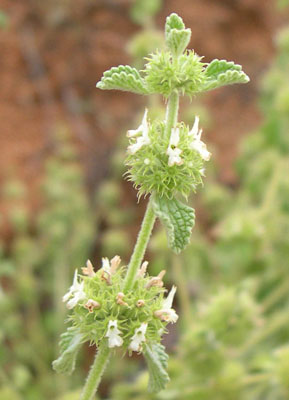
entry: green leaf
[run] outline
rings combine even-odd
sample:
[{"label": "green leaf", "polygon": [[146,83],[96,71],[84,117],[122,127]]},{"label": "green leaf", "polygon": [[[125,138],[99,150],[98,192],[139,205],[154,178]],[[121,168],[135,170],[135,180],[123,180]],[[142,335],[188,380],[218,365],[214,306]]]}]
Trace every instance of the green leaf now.
[{"label": "green leaf", "polygon": [[158,392],[165,388],[166,384],[169,382],[169,378],[168,374],[166,370],[167,368],[168,356],[165,351],[165,347],[163,345],[156,343],[148,344],[144,347],[143,353],[145,358],[148,366],[149,374],[148,390],[151,392]]},{"label": "green leaf", "polygon": [[172,29],[170,33],[166,39],[166,44],[173,54],[177,56],[182,54],[187,47],[190,41],[191,35],[191,30],[187,29],[179,31],[175,29]]},{"label": "green leaf", "polygon": [[223,86],[238,83],[246,83],[250,81],[249,77],[242,71],[241,65],[235,64],[233,62],[229,62],[225,60],[219,60],[215,59],[208,65],[205,71],[205,78],[206,78],[203,90],[211,90]]},{"label": "green leaf", "polygon": [[183,21],[181,17],[179,17],[176,13],[172,13],[166,18],[165,31],[166,36],[169,34],[172,29],[182,30],[185,29],[185,26]]},{"label": "green leaf", "polygon": [[82,335],[74,328],[70,327],[66,332],[61,335],[60,346],[61,355],[54,361],[53,360],[52,366],[55,371],[59,373],[68,374],[68,375],[72,373],[75,367],[76,357],[82,342]]},{"label": "green leaf", "polygon": [[127,91],[139,94],[147,94],[149,93],[146,87],[146,84],[137,69],[127,66],[121,65],[117,67],[112,67],[109,71],[104,72],[103,76],[96,86],[100,89],[105,90],[118,90]]},{"label": "green leaf", "polygon": [[183,53],[189,43],[191,36],[191,29],[186,29],[182,19],[176,14],[172,14],[167,18],[165,28],[166,43],[168,47],[171,51],[173,55],[177,56]]},{"label": "green leaf", "polygon": [[156,216],[161,220],[164,225],[166,229],[168,238],[169,246],[174,252],[178,253],[184,249],[189,242],[192,229],[194,225],[195,221],[195,214],[194,209],[182,203],[174,198],[170,199],[163,197],[162,198],[154,195],[152,203]]}]

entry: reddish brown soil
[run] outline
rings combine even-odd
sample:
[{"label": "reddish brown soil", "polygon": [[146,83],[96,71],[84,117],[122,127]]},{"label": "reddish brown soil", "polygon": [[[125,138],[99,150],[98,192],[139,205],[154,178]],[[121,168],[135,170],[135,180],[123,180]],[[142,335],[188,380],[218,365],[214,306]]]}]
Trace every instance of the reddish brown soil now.
[{"label": "reddish brown soil", "polygon": [[[1,123],[0,138],[0,184],[11,172],[18,174],[29,184],[31,205],[37,207],[38,187],[45,158],[53,145],[53,133],[60,123],[66,122],[81,149],[89,184],[94,187],[107,173],[108,158],[117,137],[145,101],[137,96],[114,92],[102,92],[95,89],[95,84],[104,70],[114,65],[129,63],[129,59],[124,50],[128,40],[139,28],[129,19],[129,7],[133,1],[123,0],[83,0],[75,1],[1,0],[0,8],[8,14],[9,24],[0,34],[1,59],[0,64],[0,119]],[[215,144],[221,179],[230,184],[235,179],[232,167],[240,138],[254,128],[261,120],[256,105],[257,92],[260,78],[270,63],[274,52],[273,40],[274,34],[282,24],[282,16],[275,10],[273,1],[247,0],[166,0],[162,11],[157,19],[157,24],[162,28],[166,15],[174,11],[183,16],[185,22],[192,30],[191,46],[200,54],[206,54],[205,62],[217,57],[228,59],[241,63],[251,78],[251,84],[218,90],[209,95],[205,100],[213,119],[213,128],[207,134],[208,139]]]}]

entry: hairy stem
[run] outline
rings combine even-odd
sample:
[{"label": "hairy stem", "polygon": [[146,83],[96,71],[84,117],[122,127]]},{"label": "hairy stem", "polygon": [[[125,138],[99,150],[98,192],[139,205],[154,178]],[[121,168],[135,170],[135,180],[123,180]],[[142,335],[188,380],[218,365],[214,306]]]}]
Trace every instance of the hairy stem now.
[{"label": "hairy stem", "polygon": [[[133,287],[137,273],[140,267],[152,232],[156,217],[150,199],[148,203],[146,211],[132,256],[128,266],[127,273],[125,279],[123,291],[125,292],[131,290]],[[110,350],[108,347],[106,342],[103,342],[98,351],[84,387],[80,400],[91,400],[93,396],[96,392],[110,355]],[[173,92],[169,99],[166,115],[166,124],[165,133],[169,138],[172,128],[176,125],[179,105],[179,96],[177,92]]]},{"label": "hairy stem", "polygon": [[[123,290],[126,291],[132,289],[136,276],[137,272],[141,265],[156,218],[150,200],[148,204],[147,208],[137,240],[128,268]],[[179,95],[177,91],[176,91],[171,94],[169,99],[166,114],[166,122],[165,133],[166,137],[169,137],[171,133],[171,129],[175,126],[177,122],[179,103]]]},{"label": "hairy stem", "polygon": [[102,341],[104,342],[100,345],[93,364],[91,368],[84,387],[83,391],[81,395],[80,400],[91,400],[95,394],[109,359],[110,354],[111,350],[108,347],[106,341]]},{"label": "hairy stem", "polygon": [[179,95],[177,91],[176,91],[171,94],[171,95],[169,99],[166,114],[166,122],[165,133],[165,137],[169,138],[170,137],[172,128],[176,125],[178,117],[179,101]]},{"label": "hairy stem", "polygon": [[128,268],[127,273],[124,284],[124,291],[128,291],[128,290],[132,289],[137,273],[137,272],[141,265],[148,243],[156,218],[151,204],[151,199],[148,204],[147,208],[137,240]]}]

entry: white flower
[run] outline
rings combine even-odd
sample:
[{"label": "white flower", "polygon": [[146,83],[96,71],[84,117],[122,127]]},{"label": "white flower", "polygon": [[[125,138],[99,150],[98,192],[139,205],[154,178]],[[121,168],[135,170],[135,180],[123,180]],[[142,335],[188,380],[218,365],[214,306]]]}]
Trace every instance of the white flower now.
[{"label": "white flower", "polygon": [[169,166],[178,165],[182,165],[183,163],[183,161],[180,155],[182,152],[182,150],[175,148],[173,149],[169,147],[167,150],[167,154],[169,157],[168,164]]},{"label": "white flower", "polygon": [[128,348],[131,350],[136,352],[141,351],[141,344],[146,341],[145,336],[145,335],[147,328],[147,323],[142,323],[140,327],[135,329],[135,332],[131,339],[131,341]]},{"label": "white flower", "polygon": [[164,301],[163,302],[163,308],[166,309],[171,309],[173,302],[175,294],[177,289],[176,286],[172,286],[172,287],[168,295]]},{"label": "white flower", "polygon": [[122,332],[117,328],[117,320],[110,320],[109,322],[107,331],[105,337],[109,338],[108,339],[108,346],[109,348],[118,347],[122,345],[123,344],[123,340],[119,334]]},{"label": "white flower", "polygon": [[83,289],[84,289],[84,282],[83,280],[80,284],[78,281],[77,276],[78,272],[76,268],[75,272],[72,286],[70,287],[68,292],[63,296],[63,302],[67,302],[67,308],[70,309],[74,308],[77,304],[80,301],[86,298],[86,296]]},{"label": "white flower", "polygon": [[178,165],[182,165],[183,161],[180,155],[183,151],[177,147],[179,143],[179,137],[180,133],[179,128],[173,128],[171,132],[170,141],[167,150],[166,154],[169,156],[168,163],[169,166]]},{"label": "white flower", "polygon": [[172,308],[173,300],[176,292],[176,288],[177,287],[173,286],[169,294],[165,300],[164,300],[162,305],[162,309],[160,310],[155,311],[154,315],[158,318],[159,318],[163,321],[174,323],[178,320],[178,316],[174,309]]},{"label": "white flower", "polygon": [[109,286],[111,283],[111,276],[115,273],[117,269],[120,264],[121,260],[119,256],[116,256],[110,260],[106,257],[102,258],[102,266],[101,270],[102,270],[101,278],[106,281]]},{"label": "white flower", "polygon": [[192,149],[198,152],[203,160],[208,161],[209,161],[210,157],[211,157],[211,153],[208,151],[205,143],[201,141],[202,129],[199,130],[199,118],[197,115],[195,118],[194,124],[192,128],[189,132],[189,136],[192,136],[191,149]]},{"label": "white flower", "polygon": [[148,135],[149,129],[147,117],[148,110],[146,108],[145,111],[142,121],[141,125],[136,129],[134,130],[129,130],[126,135],[130,138],[136,138],[136,142],[128,146],[128,151],[130,154],[134,154],[144,145],[150,144],[150,140]]},{"label": "white flower", "polygon": [[[188,135],[190,136],[197,137],[199,133],[199,116],[196,116],[195,119],[194,124],[191,130],[192,131],[189,131]],[[201,135],[202,131],[202,129],[200,132]]]},{"label": "white flower", "polygon": [[110,275],[111,273],[111,268],[109,260],[107,257],[103,257],[102,260],[102,267],[101,269],[105,272]]}]

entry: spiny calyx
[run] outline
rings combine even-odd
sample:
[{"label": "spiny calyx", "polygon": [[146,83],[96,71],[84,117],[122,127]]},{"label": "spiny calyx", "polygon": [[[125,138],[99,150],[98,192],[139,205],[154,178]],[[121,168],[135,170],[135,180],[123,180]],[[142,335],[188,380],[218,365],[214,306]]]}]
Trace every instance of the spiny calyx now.
[{"label": "spiny calyx", "polygon": [[[178,316],[172,306],[176,290],[175,286],[166,297],[163,286],[164,270],[156,277],[151,277],[146,274],[147,262],[144,262],[139,271],[137,279],[134,284],[133,290],[123,293],[125,267],[120,267],[120,259],[117,255],[111,261],[103,257],[102,266],[96,273],[89,260],[83,271],[83,275],[79,275],[76,269],[73,282],[67,293],[63,296],[63,300],[72,311],[68,319],[71,325],[69,329],[70,335],[70,342],[73,341],[73,333],[78,337],[78,343],[87,341],[98,346],[105,339],[109,348],[119,347],[130,352],[135,351],[140,353],[145,346],[160,343],[163,334],[166,330],[167,323],[177,322]],[[59,361],[63,355],[54,363],[61,372],[61,361]]]},{"label": "spiny calyx", "polygon": [[166,137],[165,132],[165,122],[156,121],[150,124],[147,119],[147,110],[146,110],[141,124],[137,129],[128,131],[128,136],[130,141],[126,163],[130,167],[126,177],[135,184],[139,191],[139,196],[155,193],[161,197],[171,198],[178,193],[187,198],[191,191],[195,191],[197,186],[202,183],[202,178],[204,174],[204,161],[209,161],[210,155],[205,144],[201,140],[201,136],[202,130],[199,130],[199,118],[196,117],[194,125],[191,129],[183,123],[179,123],[172,129],[170,137]]}]

